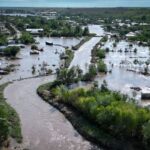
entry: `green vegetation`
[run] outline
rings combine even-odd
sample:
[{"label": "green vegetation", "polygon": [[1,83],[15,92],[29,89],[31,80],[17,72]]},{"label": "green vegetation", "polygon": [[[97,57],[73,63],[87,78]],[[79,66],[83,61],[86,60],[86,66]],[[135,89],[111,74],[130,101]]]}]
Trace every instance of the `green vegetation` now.
[{"label": "green vegetation", "polygon": [[108,38],[104,37],[94,46],[94,48],[92,50],[92,58],[91,62],[96,64],[97,72],[102,73],[107,73],[107,67],[103,60],[106,56],[106,50],[104,50],[98,47],[102,44],[100,43],[108,40],[105,40]]},{"label": "green vegetation", "polygon": [[40,28],[44,29],[44,32],[40,35],[43,36],[51,36],[58,37],[62,36],[67,37],[76,37],[87,36],[89,35],[89,31],[87,27],[84,29],[82,29],[80,25],[77,24],[79,23],[73,22],[70,20],[66,20],[63,18],[47,20],[46,18],[39,16],[29,16],[25,17],[15,16],[8,16],[6,17],[2,17],[1,20],[4,21],[11,23],[16,26],[17,29],[23,32],[25,32],[27,28]]},{"label": "green vegetation", "polygon": [[67,56],[65,60],[65,64],[64,67],[67,68],[68,68],[74,56],[74,52],[72,50],[68,49],[66,49],[65,52],[66,56]]},{"label": "green vegetation", "polygon": [[32,35],[31,34],[27,32],[23,32],[21,37],[20,38],[20,39],[23,44],[31,44],[35,42],[35,41]]},{"label": "green vegetation", "polygon": [[57,96],[58,100],[63,102],[69,104],[74,107],[84,115],[96,123],[99,127],[108,132],[115,137],[119,137],[124,139],[133,138],[141,139],[141,141],[145,141],[148,145],[150,138],[148,134],[150,129],[149,127],[150,114],[149,110],[143,108],[139,108],[133,104],[131,103],[127,103],[126,101],[126,97],[123,96],[118,93],[108,91],[108,90],[104,91],[96,89],[89,90],[87,91],[83,89],[70,90],[70,91],[65,87],[63,86],[59,86],[61,87],[57,87],[53,94]]},{"label": "green vegetation", "polygon": [[95,65],[94,64],[90,64],[92,65],[89,65],[89,71],[85,74],[83,75],[82,80],[83,81],[92,81],[97,74],[97,69]]},{"label": "green vegetation", "polygon": [[80,67],[73,67],[70,69],[64,68],[60,70],[57,71],[57,83],[60,84],[64,84],[69,85],[73,83],[77,82],[81,79],[82,75],[82,71],[78,68]]},{"label": "green vegetation", "polygon": [[7,42],[7,37],[4,35],[0,34],[0,46],[5,45],[6,45],[8,41]]},{"label": "green vegetation", "polygon": [[107,67],[103,60],[100,59],[97,64],[97,66],[98,72],[107,73]]},{"label": "green vegetation", "polygon": [[31,49],[34,50],[38,50],[38,46],[36,45],[31,45]]},{"label": "green vegetation", "polygon": [[65,61],[62,61],[62,65],[61,68],[68,68],[74,56],[74,51],[73,51],[70,49],[66,48],[65,51],[65,53],[63,53],[60,55],[60,59],[63,60]]},{"label": "green vegetation", "polygon": [[[46,100],[61,110],[71,121],[76,127],[78,131],[80,131],[89,139],[110,148],[115,149],[122,149],[122,144],[128,149],[148,149],[150,142],[150,138],[149,134],[150,130],[150,111],[145,108],[141,108],[137,106],[130,99],[129,103],[127,97],[116,92],[109,91],[107,88],[107,84],[105,82],[102,86],[100,90],[95,87],[88,90],[81,88],[70,90],[66,86],[57,84],[57,80],[55,82],[41,86],[38,90],[38,93]],[[66,113],[68,112],[63,111],[63,107],[67,107],[70,111],[71,108],[71,113]],[[50,96],[43,95],[45,90],[50,91]],[[73,112],[77,112],[78,116],[79,117],[75,117]],[[75,120],[71,119],[74,118]],[[61,107],[58,106],[61,105]]]},{"label": "green vegetation", "polygon": [[8,85],[8,83],[6,84],[0,85],[0,147],[4,145],[4,144],[8,139],[8,137],[12,136],[11,137],[16,139],[18,141],[16,142],[21,142],[22,140],[20,124],[20,122],[19,118],[17,114],[12,107],[11,107],[7,104],[5,99],[3,95],[4,88]]},{"label": "green vegetation", "polygon": [[105,50],[101,49],[97,49],[96,52],[96,56],[100,59],[104,59],[105,57]]},{"label": "green vegetation", "polygon": [[4,56],[11,57],[15,57],[16,55],[20,50],[20,48],[16,46],[10,46],[6,48],[5,48],[3,52]]}]

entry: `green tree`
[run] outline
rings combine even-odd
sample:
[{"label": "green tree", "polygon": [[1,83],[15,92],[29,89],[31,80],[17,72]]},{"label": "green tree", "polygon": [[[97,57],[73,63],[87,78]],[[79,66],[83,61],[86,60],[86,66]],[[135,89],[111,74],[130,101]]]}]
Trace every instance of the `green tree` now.
[{"label": "green tree", "polygon": [[89,35],[89,28],[87,27],[85,27],[83,31],[83,36],[85,36]]},{"label": "green tree", "polygon": [[34,38],[33,37],[30,33],[26,32],[23,32],[21,38],[20,39],[23,44],[30,44],[35,42]]}]

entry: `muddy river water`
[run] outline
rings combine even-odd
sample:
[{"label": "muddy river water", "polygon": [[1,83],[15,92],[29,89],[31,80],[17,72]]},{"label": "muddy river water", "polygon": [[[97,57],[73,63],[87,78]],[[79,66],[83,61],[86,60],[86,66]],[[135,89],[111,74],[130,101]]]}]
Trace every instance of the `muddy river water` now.
[{"label": "muddy river water", "polygon": [[[22,48],[18,54],[17,57],[21,59],[13,60],[5,60],[5,58],[1,58],[0,62],[1,66],[1,67],[6,66],[12,64],[16,65],[15,70],[15,71],[10,73],[9,75],[3,76],[2,75],[2,80],[1,78],[0,83],[3,83],[9,81],[15,80],[17,79],[30,77],[38,75],[43,73],[41,69],[44,64],[48,70],[49,69],[50,69],[54,71],[59,67],[60,63],[60,54],[64,52],[64,47],[61,47],[64,46],[70,47],[73,45],[77,45],[75,44],[79,43],[80,39],[74,38],[42,38],[36,37],[36,42],[38,43],[37,45],[39,49],[43,48],[44,51],[43,52],[39,52],[39,55],[30,55],[31,47],[31,45],[25,46],[25,48]],[[47,41],[49,41],[55,43],[53,44],[57,44],[62,45],[62,46],[49,46],[44,43]],[[35,66],[35,70],[34,74],[32,74],[32,66]]]},{"label": "muddy river water", "polygon": [[49,77],[43,77],[34,79],[30,79],[21,81],[17,81],[7,87],[5,91],[5,96],[7,99],[8,103],[10,103],[13,108],[17,111],[21,120],[23,139],[23,147],[32,150],[86,150],[90,150],[91,148],[91,144],[83,139],[76,131],[63,115],[57,110],[46,103],[36,94],[36,90],[38,87],[40,85],[54,80],[55,76],[51,76]]}]

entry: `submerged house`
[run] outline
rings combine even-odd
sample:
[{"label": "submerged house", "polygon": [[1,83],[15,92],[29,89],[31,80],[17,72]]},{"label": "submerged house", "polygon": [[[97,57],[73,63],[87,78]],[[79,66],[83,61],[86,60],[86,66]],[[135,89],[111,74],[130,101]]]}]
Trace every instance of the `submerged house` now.
[{"label": "submerged house", "polygon": [[147,88],[143,88],[141,94],[141,98],[144,100],[150,100],[150,88],[146,87]]}]

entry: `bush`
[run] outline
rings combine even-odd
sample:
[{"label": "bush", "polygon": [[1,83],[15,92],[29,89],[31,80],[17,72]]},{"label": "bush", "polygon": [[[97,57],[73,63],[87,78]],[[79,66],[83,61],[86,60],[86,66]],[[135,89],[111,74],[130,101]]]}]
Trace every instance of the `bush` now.
[{"label": "bush", "polygon": [[16,46],[10,46],[4,49],[4,56],[6,56],[11,57],[11,56],[15,57],[16,55],[20,50],[20,48]]},{"label": "bush", "polygon": [[7,140],[9,133],[9,128],[7,120],[3,118],[0,118],[0,146],[2,146],[3,142]]},{"label": "bush", "polygon": [[7,139],[8,141],[8,137],[12,137],[18,141],[16,142],[21,142],[22,139],[21,134],[20,121],[18,116],[14,110],[7,104],[4,98],[3,93],[4,88],[9,84],[7,83],[0,86],[0,147],[4,145],[3,144]]},{"label": "bush", "polygon": [[81,79],[82,74],[81,70],[77,67],[73,67],[69,69],[65,68],[62,69],[57,71],[57,80],[62,84],[69,85],[75,82],[79,81],[80,77]]},{"label": "bush", "polygon": [[145,125],[144,123],[142,130],[144,138],[145,144],[150,145],[150,121],[148,121]]},{"label": "bush", "polygon": [[97,74],[97,70],[95,65],[93,64],[92,63],[89,67],[89,71],[83,76],[82,80],[85,81],[91,81]]},{"label": "bush", "polygon": [[106,73],[107,72],[107,68],[105,62],[104,64],[103,60],[99,60],[99,62],[97,64],[98,72],[102,72]]},{"label": "bush", "polygon": [[23,44],[31,44],[35,42],[34,38],[33,37],[30,33],[26,32],[23,32],[21,38],[20,39]]},{"label": "bush", "polygon": [[5,36],[1,34],[0,35],[0,46],[5,45],[6,45],[8,41],[7,40],[6,36]]},{"label": "bush", "polygon": [[36,45],[32,45],[31,48],[33,50],[38,50],[38,47]]},{"label": "bush", "polygon": [[96,56],[100,59],[104,59],[105,57],[105,51],[102,49],[98,49],[97,52]]}]

